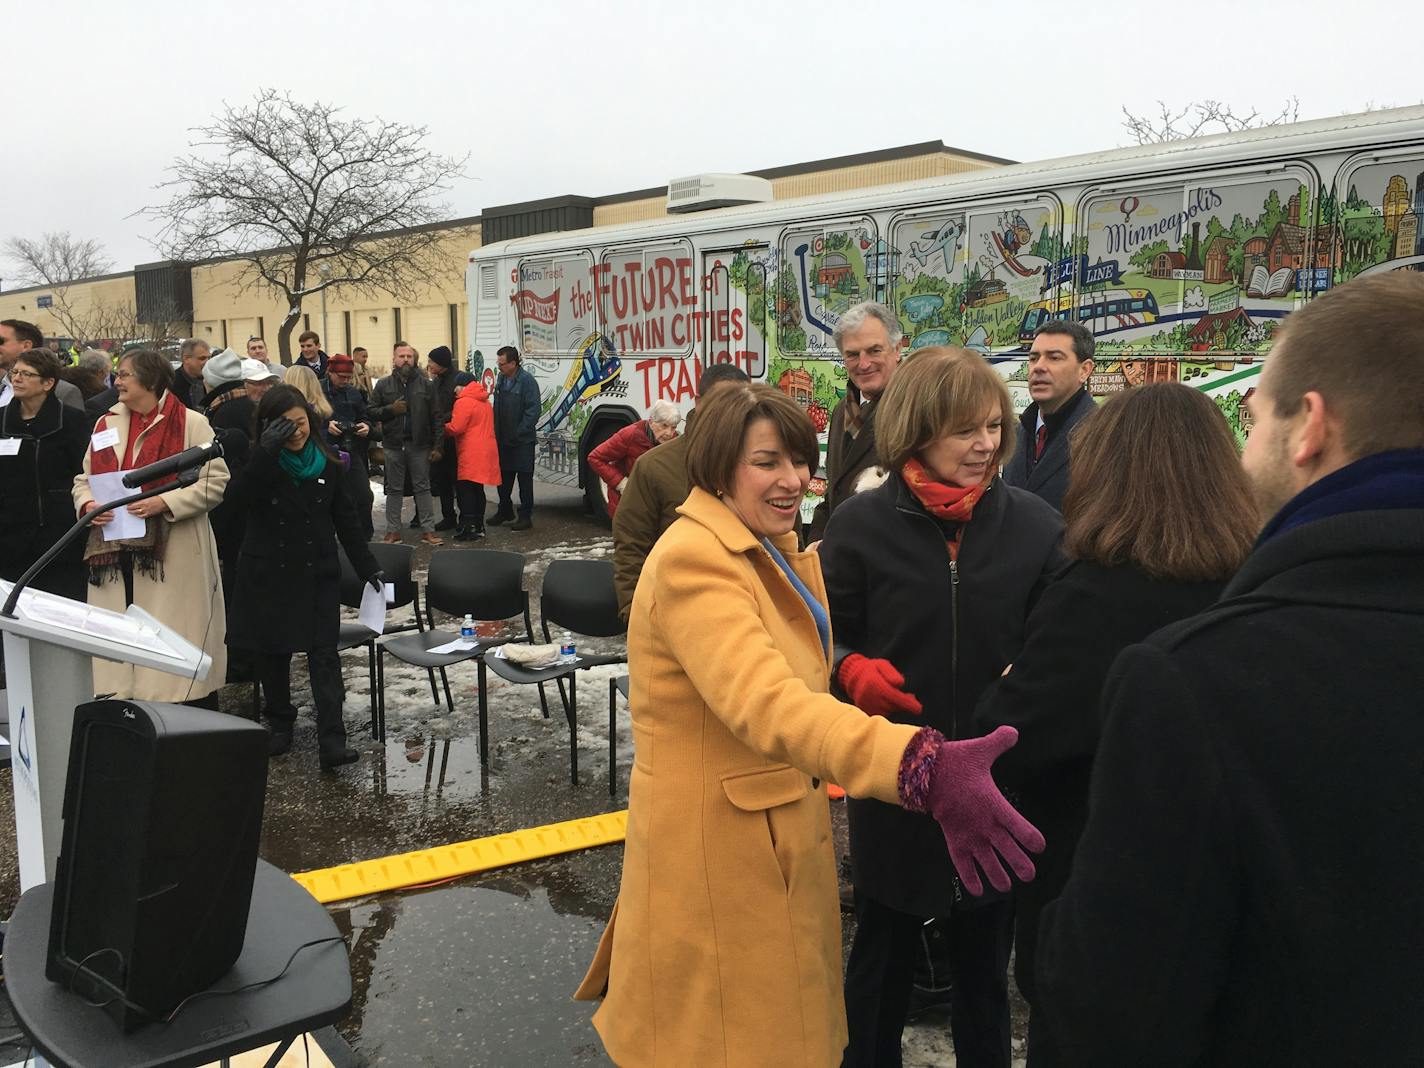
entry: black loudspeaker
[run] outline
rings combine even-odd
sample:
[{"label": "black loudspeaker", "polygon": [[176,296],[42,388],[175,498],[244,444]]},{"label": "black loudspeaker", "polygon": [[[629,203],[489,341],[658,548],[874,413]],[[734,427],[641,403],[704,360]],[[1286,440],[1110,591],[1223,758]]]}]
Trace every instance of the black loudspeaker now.
[{"label": "black loudspeaker", "polygon": [[212,985],[233,966],[244,942],[260,835],[267,773],[267,732],[261,725],[232,716],[179,705],[106,699],[76,707],[63,809],[63,834],[57,863],[46,977],[106,1008],[126,1032],[170,1013],[184,998]]}]

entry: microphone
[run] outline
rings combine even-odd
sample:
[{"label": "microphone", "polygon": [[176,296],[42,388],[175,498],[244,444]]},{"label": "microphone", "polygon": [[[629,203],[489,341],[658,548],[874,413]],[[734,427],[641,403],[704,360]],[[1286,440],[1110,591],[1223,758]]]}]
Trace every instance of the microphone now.
[{"label": "microphone", "polygon": [[127,473],[122,476],[122,484],[128,488],[135,488],[179,472],[200,466],[224,455],[224,444],[221,436],[215,436],[214,440],[206,445],[192,447],[165,459]]}]

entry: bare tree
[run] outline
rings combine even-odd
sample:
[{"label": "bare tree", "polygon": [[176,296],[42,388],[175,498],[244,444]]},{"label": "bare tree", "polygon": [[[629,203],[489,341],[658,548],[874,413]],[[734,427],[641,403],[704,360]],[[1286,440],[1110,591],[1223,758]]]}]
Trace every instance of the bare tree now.
[{"label": "bare tree", "polygon": [[112,335],[95,332],[92,302],[77,300],[71,290],[71,284],[106,273],[113,265],[100,243],[92,239],[76,239],[67,231],[43,234],[39,240],[13,236],[3,244],[3,255],[15,265],[14,280],[19,286],[48,286],[51,300],[49,312],[69,336],[80,341]]},{"label": "bare tree", "polygon": [[57,286],[106,273],[113,263],[99,242],[92,239],[75,239],[66,231],[43,234],[38,241],[16,236],[8,239],[3,246],[4,255],[17,266],[13,277],[18,286]]},{"label": "bare tree", "polygon": [[176,161],[161,188],[174,190],[166,203],[143,211],[163,223],[156,244],[166,257],[184,261],[228,259],[243,264],[236,280],[241,289],[268,288],[285,301],[287,310],[277,340],[282,363],[291,363],[291,334],[301,318],[304,299],[331,288],[408,297],[438,282],[450,270],[439,250],[443,233],[431,227],[447,217],[448,207],[437,199],[465,162],[436,154],[423,146],[428,129],[388,121],[343,118],[339,107],[318,102],[309,105],[272,90],[260,90],[252,104],[227,107],[213,122],[194,131],[193,153]]},{"label": "bare tree", "polygon": [[1123,105],[1123,126],[1137,145],[1155,144],[1217,133],[1231,132],[1296,122],[1299,118],[1299,99],[1293,96],[1286,101],[1278,113],[1264,115],[1254,108],[1248,113],[1238,114],[1230,104],[1211,99],[1190,103],[1177,111],[1158,99],[1158,113],[1154,115],[1137,115]]}]

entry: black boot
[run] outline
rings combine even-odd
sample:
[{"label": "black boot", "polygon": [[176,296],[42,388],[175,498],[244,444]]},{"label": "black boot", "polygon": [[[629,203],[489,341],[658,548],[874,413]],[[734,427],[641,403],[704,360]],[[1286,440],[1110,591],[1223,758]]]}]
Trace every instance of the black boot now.
[{"label": "black boot", "polygon": [[453,517],[449,515],[445,515],[442,519],[437,522],[433,528],[437,531],[443,531],[456,529],[458,525],[457,520]]},{"label": "black boot", "polygon": [[290,729],[283,729],[274,727],[270,729],[269,740],[269,756],[275,757],[286,753],[290,750],[292,742],[292,735]]},{"label": "black boot", "polygon": [[487,521],[489,525],[500,525],[514,520],[516,515],[512,512],[507,512],[500,510],[493,515],[489,517]]},{"label": "black boot", "polygon": [[308,653],[308,665],[316,711],[319,759],[322,770],[330,770],[356,761],[360,754],[346,745],[347,736],[342,713],[344,689],[338,656],[334,649]]}]

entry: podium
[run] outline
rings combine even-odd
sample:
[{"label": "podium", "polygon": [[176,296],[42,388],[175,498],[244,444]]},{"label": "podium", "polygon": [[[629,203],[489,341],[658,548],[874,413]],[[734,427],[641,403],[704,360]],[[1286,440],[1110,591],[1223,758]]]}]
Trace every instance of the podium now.
[{"label": "podium", "polygon": [[[13,618],[0,615],[7,677],[7,699],[18,860],[21,891],[53,880],[62,837],[62,811],[75,706],[94,699],[91,657],[99,657],[202,680],[211,668],[211,657],[136,605],[121,614],[27,587],[19,596]],[[14,584],[0,580],[0,599],[8,597]]]}]

